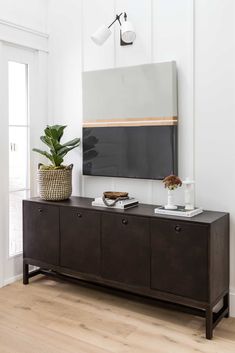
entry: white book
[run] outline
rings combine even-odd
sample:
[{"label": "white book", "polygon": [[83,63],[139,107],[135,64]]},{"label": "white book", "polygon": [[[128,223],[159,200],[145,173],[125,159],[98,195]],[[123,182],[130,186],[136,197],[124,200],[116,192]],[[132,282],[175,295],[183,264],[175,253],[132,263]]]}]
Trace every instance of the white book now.
[{"label": "white book", "polygon": [[157,214],[170,215],[174,216],[187,217],[192,217],[197,215],[203,212],[204,211],[200,208],[196,208],[193,210],[185,210],[184,206],[178,206],[178,208],[174,210],[168,210],[163,207],[165,206],[159,206],[154,209],[154,212]]},{"label": "white book", "polygon": [[132,198],[125,199],[121,200],[120,199],[117,203],[121,205],[130,204],[136,202],[138,202],[138,200],[132,197]]},{"label": "white book", "polygon": [[[130,205],[134,203],[138,203],[138,200],[134,198],[130,198],[126,199],[120,200],[114,205],[127,206],[125,205]],[[99,198],[94,198],[96,199],[92,202],[95,202],[97,204],[104,205],[104,203],[102,197],[97,197]],[[111,203],[112,204],[114,200],[108,199],[106,199],[107,203]]]},{"label": "white book", "polygon": [[136,199],[132,199],[130,203],[130,200],[122,200],[122,202],[127,201],[129,201],[129,204],[128,202],[124,203],[120,203],[119,201],[113,206],[108,206],[104,204],[102,198],[98,198],[93,201],[92,202],[92,206],[101,207],[113,208],[120,209],[127,209],[133,207],[138,206],[138,201]]}]

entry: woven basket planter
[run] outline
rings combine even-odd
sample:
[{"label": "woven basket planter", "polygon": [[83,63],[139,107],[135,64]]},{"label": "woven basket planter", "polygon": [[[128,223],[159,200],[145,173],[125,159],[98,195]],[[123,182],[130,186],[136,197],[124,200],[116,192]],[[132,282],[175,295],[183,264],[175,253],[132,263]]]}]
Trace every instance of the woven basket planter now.
[{"label": "woven basket planter", "polygon": [[44,170],[38,169],[38,174],[39,194],[40,198],[44,200],[56,201],[65,200],[71,196],[72,192],[72,173],[73,165],[70,165],[65,169],[49,170]]}]

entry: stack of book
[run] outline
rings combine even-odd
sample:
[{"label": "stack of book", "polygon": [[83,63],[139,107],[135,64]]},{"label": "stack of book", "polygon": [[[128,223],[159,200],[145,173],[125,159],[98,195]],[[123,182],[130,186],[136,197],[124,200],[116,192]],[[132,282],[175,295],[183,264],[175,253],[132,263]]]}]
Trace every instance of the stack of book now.
[{"label": "stack of book", "polygon": [[[134,198],[130,198],[122,200],[117,201],[117,203],[113,206],[109,206],[105,205],[102,199],[102,197],[97,197],[99,198],[95,198],[93,202],[92,200],[92,206],[105,207],[119,209],[127,209],[133,207],[138,206],[138,200]],[[114,200],[108,199],[106,197],[106,202],[112,204]]]},{"label": "stack of book", "polygon": [[168,215],[186,217],[192,217],[197,215],[203,212],[204,211],[200,208],[196,208],[192,210],[186,210],[184,206],[178,206],[177,209],[173,210],[165,209],[164,206],[160,206],[156,208],[155,208],[154,212],[158,214]]}]

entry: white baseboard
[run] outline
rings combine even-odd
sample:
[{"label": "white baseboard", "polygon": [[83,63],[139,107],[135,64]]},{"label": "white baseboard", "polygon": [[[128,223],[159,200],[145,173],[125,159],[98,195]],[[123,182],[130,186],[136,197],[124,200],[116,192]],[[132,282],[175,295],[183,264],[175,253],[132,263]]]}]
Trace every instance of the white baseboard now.
[{"label": "white baseboard", "polygon": [[[17,275],[4,280],[3,282],[3,286],[5,286],[11,284],[15,282],[23,279],[23,275],[22,273]],[[29,272],[30,272],[36,269],[36,267],[35,266],[31,266],[30,264]]]},{"label": "white baseboard", "polygon": [[233,291],[231,292],[230,290],[230,315],[231,317],[235,317],[235,292]]},{"label": "white baseboard", "polygon": [[4,279],[3,286],[5,286],[11,284],[17,281],[22,279],[23,277],[23,275],[21,274],[14,276],[5,280]]}]

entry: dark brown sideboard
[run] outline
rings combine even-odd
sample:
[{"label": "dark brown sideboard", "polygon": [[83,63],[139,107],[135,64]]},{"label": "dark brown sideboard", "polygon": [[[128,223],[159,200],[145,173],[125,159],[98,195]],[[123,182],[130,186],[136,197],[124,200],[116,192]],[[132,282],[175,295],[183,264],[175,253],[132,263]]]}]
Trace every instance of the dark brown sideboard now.
[{"label": "dark brown sideboard", "polygon": [[[180,307],[185,306],[189,311],[205,317],[206,321],[206,337],[211,340],[213,333],[213,329],[222,318],[229,316],[229,214],[221,212],[205,211],[201,214],[192,218],[184,218],[155,215],[153,205],[141,204],[137,207],[123,211],[118,209],[92,207],[90,198],[73,197],[67,201],[55,202],[44,201],[38,198],[34,198],[23,201],[23,262],[24,284],[28,284],[29,278],[40,273],[52,273],[73,276],[80,279],[175,304]],[[223,305],[218,312],[213,312],[213,308],[223,299]],[[38,266],[38,270],[29,273],[29,265]]]}]

